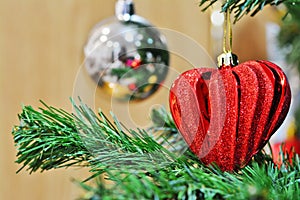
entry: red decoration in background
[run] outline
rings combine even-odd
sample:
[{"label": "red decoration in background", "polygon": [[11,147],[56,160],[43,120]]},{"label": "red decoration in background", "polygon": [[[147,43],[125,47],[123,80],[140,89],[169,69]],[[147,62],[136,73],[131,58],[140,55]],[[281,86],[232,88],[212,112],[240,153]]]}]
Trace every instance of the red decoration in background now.
[{"label": "red decoration in background", "polygon": [[282,160],[280,154],[280,147],[282,147],[282,152],[287,155],[288,155],[289,159],[289,161],[292,165],[292,160],[294,153],[299,154],[300,156],[300,140],[297,138],[291,138],[293,139],[289,139],[283,143],[277,143],[273,145],[272,144],[273,157],[273,161],[280,167],[282,163]]},{"label": "red decoration in background", "polygon": [[291,98],[291,94],[289,85],[285,75],[281,69],[276,65],[267,61],[249,61],[236,66],[229,65],[224,65],[218,69],[206,68],[196,68],[183,73],[176,79],[170,91],[170,109],[176,125],[193,153],[195,153],[204,164],[209,165],[213,163],[217,164],[222,171],[230,171],[242,168],[246,165],[257,152],[263,148],[270,138],[283,122],[289,109]]}]

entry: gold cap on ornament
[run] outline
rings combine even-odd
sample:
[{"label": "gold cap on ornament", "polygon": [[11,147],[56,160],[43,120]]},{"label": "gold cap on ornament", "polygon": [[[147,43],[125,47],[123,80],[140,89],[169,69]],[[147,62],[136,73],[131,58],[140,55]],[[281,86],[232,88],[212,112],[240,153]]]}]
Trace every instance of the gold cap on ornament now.
[{"label": "gold cap on ornament", "polygon": [[232,66],[237,66],[239,63],[237,55],[236,55],[231,52],[226,52],[228,53],[224,53],[219,56],[218,57],[218,67],[220,68],[224,66],[229,66],[234,67]]}]

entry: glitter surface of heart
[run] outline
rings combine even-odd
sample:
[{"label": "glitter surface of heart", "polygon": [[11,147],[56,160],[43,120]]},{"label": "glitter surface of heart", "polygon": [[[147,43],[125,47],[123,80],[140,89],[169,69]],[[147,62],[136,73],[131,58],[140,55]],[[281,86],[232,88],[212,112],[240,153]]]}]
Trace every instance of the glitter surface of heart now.
[{"label": "glitter surface of heart", "polygon": [[291,100],[291,93],[289,84],[285,75],[281,69],[276,65],[268,61],[249,61],[236,66],[223,66],[219,69],[207,68],[197,68],[185,72],[178,77],[171,88],[169,101],[172,115],[176,125],[192,152],[195,153],[202,162],[207,165],[214,163],[223,171],[231,171],[239,169],[245,166],[257,152],[261,150],[283,122],[288,112]]}]

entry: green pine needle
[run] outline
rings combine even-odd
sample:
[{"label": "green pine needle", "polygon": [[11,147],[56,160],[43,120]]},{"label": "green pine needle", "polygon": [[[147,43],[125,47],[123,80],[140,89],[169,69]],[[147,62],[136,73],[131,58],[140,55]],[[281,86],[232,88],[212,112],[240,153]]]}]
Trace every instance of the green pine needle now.
[{"label": "green pine needle", "polygon": [[[234,13],[234,22],[236,22],[239,20],[244,16],[250,13],[251,13],[251,16],[254,16],[266,6],[269,5],[273,6],[277,6],[283,3],[294,6],[296,7],[300,5],[300,1],[298,0],[226,0],[228,1],[223,1],[221,11],[225,12],[229,11]],[[202,7],[202,11],[205,11],[212,6],[217,2],[219,2],[216,0],[201,0],[199,5]]]}]

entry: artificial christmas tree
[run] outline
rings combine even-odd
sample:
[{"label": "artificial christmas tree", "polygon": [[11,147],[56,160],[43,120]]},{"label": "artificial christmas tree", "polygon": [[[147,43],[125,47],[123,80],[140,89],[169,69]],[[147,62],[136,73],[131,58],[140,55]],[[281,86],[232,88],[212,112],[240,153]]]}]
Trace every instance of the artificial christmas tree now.
[{"label": "artificial christmas tree", "polygon": [[[24,106],[22,112],[19,116],[20,125],[14,127],[13,134],[16,145],[18,149],[17,162],[23,165],[20,170],[26,168],[31,172],[49,170],[65,167],[77,166],[90,168],[91,175],[86,181],[95,180],[96,186],[88,186],[84,181],[79,184],[88,191],[88,195],[82,199],[226,199],[230,198],[237,199],[295,199],[300,196],[300,161],[298,155],[294,155],[291,161],[288,156],[282,155],[280,168],[273,162],[272,157],[263,150],[257,153],[251,161],[242,169],[237,168],[231,173],[221,171],[218,165],[205,166],[192,151],[183,148],[184,143],[170,115],[164,110],[153,110],[153,126],[146,130],[129,130],[113,115],[114,121],[110,121],[101,111],[97,114],[83,103],[76,104],[73,100],[74,113],[69,113],[61,109],[54,108],[43,103],[44,107],[36,110],[29,106]],[[235,12],[235,19],[239,20],[245,13],[253,11],[255,15],[263,6],[270,4],[287,3],[295,3],[294,7],[299,5],[294,1],[226,1],[222,8],[225,13]],[[281,118],[285,115],[289,99],[289,93],[274,93],[280,96],[279,102],[283,102],[279,110],[274,110],[276,117]],[[265,65],[264,70],[269,67],[273,74],[281,74],[281,71],[268,62],[258,64]],[[201,6],[210,6],[217,1],[201,1]],[[283,91],[289,91],[288,86],[284,80],[281,84]],[[114,184],[106,184],[102,179],[110,180]],[[274,130],[282,119],[274,122]]]}]

